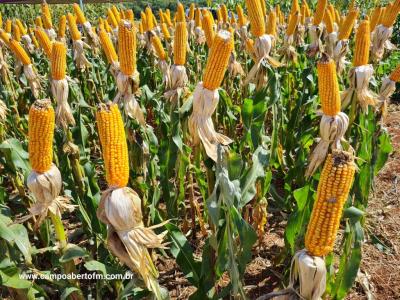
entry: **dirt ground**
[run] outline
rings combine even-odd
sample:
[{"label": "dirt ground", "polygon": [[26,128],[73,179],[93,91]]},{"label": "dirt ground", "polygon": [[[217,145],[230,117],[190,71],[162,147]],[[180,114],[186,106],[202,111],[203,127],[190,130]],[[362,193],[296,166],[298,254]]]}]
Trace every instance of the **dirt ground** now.
[{"label": "dirt ground", "polygon": [[[400,299],[400,236],[398,232],[400,228],[400,114],[400,103],[389,105],[389,112],[385,123],[391,136],[394,151],[390,156],[388,161],[375,180],[375,186],[370,198],[365,235],[366,239],[363,248],[363,254],[361,266],[355,286],[346,298],[347,300]],[[245,289],[249,299],[255,299],[278,288],[284,271],[277,262],[280,253],[284,246],[283,236],[286,223],[285,219],[275,215],[269,219],[267,231],[264,239],[255,250],[255,256],[246,269],[245,278]],[[158,265],[160,272],[160,283],[169,289],[171,298],[179,300],[187,299],[196,290],[186,280],[173,259],[161,260]],[[224,277],[219,284],[224,285]]]}]

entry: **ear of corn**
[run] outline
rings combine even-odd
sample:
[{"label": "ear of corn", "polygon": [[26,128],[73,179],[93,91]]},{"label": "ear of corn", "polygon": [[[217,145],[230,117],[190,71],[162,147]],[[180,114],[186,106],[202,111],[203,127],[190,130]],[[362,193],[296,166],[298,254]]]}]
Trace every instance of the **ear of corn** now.
[{"label": "ear of corn", "polygon": [[292,3],[290,14],[292,15],[293,14],[296,12],[300,12],[300,7],[298,1],[299,0],[293,0]]},{"label": "ear of corn", "polygon": [[240,27],[242,27],[246,25],[247,21],[246,20],[246,16],[245,18],[243,10],[240,4],[239,3],[236,7],[236,11],[238,16],[238,22]]},{"label": "ear of corn", "polygon": [[118,26],[118,22],[112,10],[113,9],[108,9],[107,15],[107,19],[109,23],[112,27],[113,28],[117,28]]},{"label": "ear of corn", "polygon": [[350,11],[346,17],[342,25],[341,27],[340,25],[339,36],[339,40],[346,40],[349,38],[359,13],[357,9],[354,9]]},{"label": "ear of corn", "polygon": [[220,8],[221,10],[221,15],[223,24],[224,23],[228,23],[228,11],[226,6],[224,5],[226,4],[222,4]]},{"label": "ear of corn", "polygon": [[18,25],[21,35],[25,35],[27,34],[27,30],[26,28],[19,19],[17,19],[15,20],[17,27]]},{"label": "ear of corn", "polygon": [[275,11],[272,10],[269,15],[268,18],[268,23],[266,31],[267,34],[274,36],[276,36],[277,32],[277,19]]},{"label": "ear of corn", "polygon": [[195,25],[196,27],[200,27],[200,28],[202,27],[201,22],[201,12],[200,8],[197,8],[195,12]]},{"label": "ear of corn", "polygon": [[203,28],[206,39],[206,41],[208,48],[212,48],[211,47],[213,41],[214,35],[213,22],[211,14],[207,11],[206,12],[203,16],[202,21],[202,28]]},{"label": "ear of corn", "polygon": [[111,9],[115,18],[117,22],[117,24],[119,24],[121,20],[121,17],[119,11],[115,5],[113,5]]},{"label": "ear of corn", "polygon": [[373,11],[371,17],[370,27],[371,31],[372,32],[379,23],[378,22],[380,21],[383,10],[383,8],[381,7],[376,7]]},{"label": "ear of corn", "polygon": [[19,28],[15,23],[13,26],[13,37],[16,41],[20,42],[21,40],[21,33]]},{"label": "ear of corn", "polygon": [[174,44],[173,48],[174,58],[174,64],[177,65],[185,65],[186,60],[187,44],[188,35],[186,27],[186,22],[177,22],[176,25],[175,29]]},{"label": "ear of corn", "polygon": [[194,20],[195,16],[195,4],[193,3],[192,2],[189,8],[189,20]]},{"label": "ear of corn", "polygon": [[5,26],[5,30],[7,33],[11,33],[12,29],[12,21],[9,19],[7,19]]},{"label": "ear of corn", "polygon": [[286,35],[289,36],[293,35],[294,33],[300,18],[300,15],[298,11],[296,11],[291,17],[287,28]]},{"label": "ear of corn", "polygon": [[51,66],[51,75],[54,80],[61,80],[65,78],[66,76],[66,47],[64,43],[60,42],[54,42],[52,46],[51,59],[50,58]]},{"label": "ear of corn", "polygon": [[119,110],[117,104],[113,104],[101,104],[96,114],[96,119],[105,167],[106,180],[109,187],[124,187],[127,185],[129,178],[129,162],[127,145],[123,121]]},{"label": "ear of corn", "polygon": [[129,21],[133,23],[134,21],[134,14],[132,9],[128,9],[126,12],[126,17]]},{"label": "ear of corn", "polygon": [[160,39],[157,35],[153,35],[151,38],[151,41],[154,48],[159,59],[161,60],[165,60],[166,58],[166,54],[164,50],[163,46]]},{"label": "ear of corn", "polygon": [[395,68],[397,69],[393,70],[389,77],[390,79],[391,80],[395,82],[400,82],[400,64]]},{"label": "ear of corn", "polygon": [[28,134],[28,142],[29,159],[32,169],[37,172],[42,173],[46,172],[51,168],[53,156],[53,143],[55,120],[55,114],[49,99],[44,100],[38,100],[34,102],[29,111]]},{"label": "ear of corn", "polygon": [[9,42],[8,44],[10,48],[18,59],[20,60],[23,65],[29,65],[31,64],[31,60],[29,56],[19,42],[15,40],[9,40]]},{"label": "ear of corn", "polygon": [[147,28],[149,28],[148,26],[147,17],[145,13],[143,12],[141,12],[141,22],[143,29],[144,32],[146,32],[150,29]]},{"label": "ear of corn", "polygon": [[263,17],[264,15],[265,17],[267,13],[265,0],[259,0],[261,7]]},{"label": "ear of corn", "polygon": [[210,52],[205,71],[203,78],[203,86],[210,90],[214,90],[219,88],[224,77],[225,72],[228,64],[230,55],[233,49],[232,38],[231,34],[227,31],[221,30],[215,35],[213,43]]},{"label": "ear of corn", "polygon": [[1,12],[0,13],[0,30],[3,26],[3,20]]},{"label": "ear of corn", "polygon": [[52,18],[51,13],[49,7],[47,3],[42,3],[41,7],[42,11],[42,19],[44,24],[44,28],[46,29],[50,29],[53,27],[52,24]]},{"label": "ear of corn", "polygon": [[328,1],[326,0],[318,0],[318,1],[314,15],[314,18],[313,23],[315,26],[319,25],[322,21],[323,20]]},{"label": "ear of corn", "polygon": [[324,15],[324,21],[327,31],[327,33],[332,33],[334,30],[334,22],[333,17],[330,10],[327,9]]},{"label": "ear of corn", "polygon": [[335,150],[333,153],[328,155],[321,174],[318,186],[316,202],[314,204],[310,221],[308,225],[305,240],[305,245],[307,250],[311,255],[318,256],[324,256],[330,253],[333,249],[334,244],[339,226],[344,204],[347,199],[353,180],[355,171],[355,167],[352,154],[342,151]]},{"label": "ear of corn", "polygon": [[84,24],[86,22],[86,18],[82,10],[81,9],[80,5],[76,3],[74,3],[73,6],[74,11],[76,16],[77,16],[77,24]]},{"label": "ear of corn", "polygon": [[67,17],[68,21],[69,30],[72,38],[72,40],[76,41],[81,39],[81,34],[79,30],[78,29],[75,18],[71,13],[68,13]]},{"label": "ear of corn", "polygon": [[59,22],[58,33],[58,37],[61,38],[65,37],[66,25],[66,16],[64,15],[63,14],[60,18]]},{"label": "ear of corn", "polygon": [[169,40],[171,39],[171,36],[166,23],[162,23],[161,25],[161,29],[164,37],[164,39]]},{"label": "ear of corn", "polygon": [[179,2],[177,6],[176,18],[176,22],[186,22],[186,20],[184,8],[183,4]]},{"label": "ear of corn", "polygon": [[39,28],[34,30],[36,38],[37,38],[40,45],[47,57],[50,58],[51,56],[52,43],[49,38],[45,31],[42,29]]},{"label": "ear of corn", "polygon": [[5,44],[9,46],[10,39],[11,37],[7,32],[0,28],[0,38]]},{"label": "ear of corn", "polygon": [[38,15],[35,19],[35,24],[36,26],[41,28],[43,27],[42,18],[39,16]]},{"label": "ear of corn", "polygon": [[303,0],[302,4],[305,8],[305,17],[311,17],[311,12],[306,0]]},{"label": "ear of corn", "polygon": [[318,63],[317,65],[318,79],[318,84],[319,94],[321,102],[322,110],[324,114],[330,116],[334,116],[338,114],[341,110],[341,102],[338,82],[336,70],[336,66],[335,62],[331,59],[324,55]]},{"label": "ear of corn", "polygon": [[335,22],[339,25],[341,21],[341,18],[339,13],[337,9],[335,9]]},{"label": "ear of corn", "polygon": [[108,62],[111,64],[118,61],[118,57],[113,44],[109,36],[105,30],[100,30],[99,33],[99,39],[105,54]]},{"label": "ear of corn", "polygon": [[123,74],[128,76],[133,74],[136,70],[136,32],[134,26],[130,22],[126,21],[122,21],[119,25],[118,38],[118,48],[120,64],[120,68]]},{"label": "ear of corn", "polygon": [[355,67],[365,65],[367,65],[369,60],[369,53],[371,41],[370,40],[370,23],[368,19],[362,21],[357,30],[355,41],[356,41],[354,57],[353,64]]},{"label": "ear of corn", "polygon": [[155,26],[154,20],[153,18],[153,14],[151,9],[148,5],[148,7],[146,7],[145,11],[146,15],[147,27],[147,31],[152,31]]},{"label": "ear of corn", "polygon": [[259,37],[263,35],[265,32],[265,23],[263,14],[260,1],[258,0],[246,0],[246,6],[248,11],[248,15],[250,20],[250,28],[251,32],[255,37]]}]

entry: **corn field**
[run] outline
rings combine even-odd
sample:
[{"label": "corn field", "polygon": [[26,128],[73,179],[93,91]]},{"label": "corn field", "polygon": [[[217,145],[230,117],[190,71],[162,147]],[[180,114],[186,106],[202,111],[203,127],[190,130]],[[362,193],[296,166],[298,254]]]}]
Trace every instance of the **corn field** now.
[{"label": "corn field", "polygon": [[[367,208],[376,175],[383,167],[393,149],[385,123],[389,103],[396,94],[396,83],[400,81],[400,54],[397,50],[400,1],[299,1],[245,0],[216,3],[209,1],[207,7],[192,3],[174,3],[167,9],[145,6],[140,12],[129,3],[83,5],[0,5],[0,296],[5,299],[323,299],[344,299],[355,286],[363,257],[362,248],[366,238]],[[264,274],[271,268],[274,274],[256,280],[266,284],[255,293],[250,291],[248,266],[264,255],[266,245],[276,250],[269,252]],[[268,234],[271,227],[279,227],[281,244],[275,244]],[[175,288],[178,284],[190,292],[180,294]]]}]

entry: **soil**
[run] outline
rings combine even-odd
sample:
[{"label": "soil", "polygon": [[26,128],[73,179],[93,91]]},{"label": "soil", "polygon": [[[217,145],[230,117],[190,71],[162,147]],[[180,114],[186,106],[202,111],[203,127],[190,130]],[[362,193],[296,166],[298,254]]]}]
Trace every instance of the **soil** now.
[{"label": "soil", "polygon": [[[371,194],[367,211],[367,223],[365,229],[365,242],[363,246],[363,253],[361,267],[355,285],[346,298],[350,300],[373,299],[400,299],[400,239],[398,231],[400,226],[400,103],[389,105],[389,112],[385,124],[392,139],[393,151],[384,167],[375,179],[375,184]],[[247,266],[244,279],[246,292],[249,299],[256,299],[260,296],[280,288],[280,283],[283,277],[285,269],[279,262],[279,258],[284,248],[283,234],[286,223],[281,215],[275,213],[268,216],[268,223],[264,238],[254,250],[253,260]],[[157,267],[160,272],[160,283],[170,290],[171,299],[187,299],[196,289],[186,280],[173,259],[161,259]],[[224,287],[229,279],[223,276],[218,284]]]}]

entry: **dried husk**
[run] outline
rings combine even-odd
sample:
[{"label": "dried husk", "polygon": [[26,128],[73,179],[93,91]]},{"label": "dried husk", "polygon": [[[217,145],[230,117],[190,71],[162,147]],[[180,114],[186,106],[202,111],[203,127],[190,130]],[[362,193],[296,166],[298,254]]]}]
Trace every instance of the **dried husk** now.
[{"label": "dried husk", "polygon": [[200,45],[204,44],[206,41],[205,34],[202,28],[200,27],[196,27],[195,29],[195,33],[196,43]]},{"label": "dried husk", "polygon": [[199,82],[196,87],[193,96],[193,110],[188,123],[189,130],[191,141],[193,146],[197,146],[202,143],[208,156],[215,161],[217,161],[217,144],[228,145],[233,142],[231,139],[222,134],[216,132],[214,126],[212,119],[212,115],[217,107],[219,99],[219,95],[218,90],[209,90],[203,87],[203,83]]},{"label": "dried husk", "polygon": [[334,116],[328,116],[323,114],[321,119],[320,126],[320,138],[317,145],[311,155],[310,154],[309,163],[305,175],[307,178],[313,175],[319,166],[324,162],[329,149],[342,149],[341,143],[344,139],[344,136],[347,130],[349,123],[349,118],[345,113],[341,112]]},{"label": "dried husk", "polygon": [[21,39],[28,51],[31,53],[34,51],[34,45],[32,43],[31,37],[27,34],[26,34],[22,36]]},{"label": "dried husk", "polygon": [[180,94],[184,91],[188,81],[188,79],[185,66],[181,65],[175,65],[175,64],[171,66],[170,71],[170,84],[168,90],[164,93],[164,97],[170,101],[172,102],[176,102]]},{"label": "dried husk", "polygon": [[7,114],[9,110],[4,102],[5,101],[0,100],[0,123],[4,123],[5,119],[6,121]]},{"label": "dried husk", "polygon": [[194,36],[195,32],[195,20],[191,20],[187,22],[188,34],[188,39],[190,39]]},{"label": "dried husk", "polygon": [[81,40],[74,40],[73,43],[73,57],[76,65],[78,69],[83,70],[87,69],[86,68],[91,66],[91,64],[86,57],[84,52],[84,48],[89,48],[90,50],[90,46]]},{"label": "dried husk", "polygon": [[61,80],[51,80],[51,89],[53,96],[57,103],[56,112],[56,124],[66,130],[69,125],[75,126],[75,122],[68,100],[69,89],[68,82],[66,78],[65,78]]},{"label": "dried husk", "polygon": [[241,42],[240,45],[241,43],[241,48],[242,50],[245,49],[246,40],[248,39],[248,33],[247,26],[241,26],[238,30]]},{"label": "dried husk", "polygon": [[86,33],[89,38],[89,44],[96,48],[99,46],[99,39],[97,35],[93,32],[92,27],[89,21],[86,21],[83,25],[83,27]]},{"label": "dried husk", "polygon": [[362,65],[364,66],[353,67],[349,72],[349,78],[350,84],[349,88],[341,93],[342,107],[345,108],[351,103],[354,94],[357,99],[357,103],[358,102],[363,112],[367,111],[369,105],[375,106],[377,97],[369,88],[369,83],[371,78],[373,74],[373,65]]},{"label": "dried husk", "polygon": [[334,52],[335,46],[337,42],[338,36],[336,31],[329,33],[326,37],[325,49],[325,53],[330,57],[332,57],[334,56]]},{"label": "dried husk", "polygon": [[396,89],[396,82],[392,81],[389,77],[386,77],[382,82],[378,98],[379,102],[379,109],[381,113],[382,117],[382,121],[386,118],[387,114],[387,109],[390,98],[392,96]]},{"label": "dried husk", "polygon": [[161,71],[163,80],[163,84],[167,87],[170,86],[171,77],[170,72],[170,67],[166,60],[159,60],[158,63],[158,65]]},{"label": "dried husk", "polygon": [[241,65],[236,59],[236,54],[233,50],[229,58],[228,67],[228,71],[231,77],[242,76],[244,75],[244,71]]},{"label": "dried husk", "polygon": [[286,61],[289,62],[297,62],[297,55],[296,49],[294,45],[295,37],[294,35],[290,35],[290,36],[285,35],[284,38],[283,46],[280,48],[279,53],[281,53]]},{"label": "dried husk", "polygon": [[40,85],[40,81],[38,76],[34,70],[32,64],[28,64],[30,65],[24,65],[23,67],[24,73],[28,81],[33,95],[35,99],[38,99],[39,97]]},{"label": "dried husk", "polygon": [[322,47],[321,36],[323,31],[321,23],[320,25],[311,25],[309,29],[309,32],[310,44],[307,50],[307,56],[312,57],[314,56],[323,49]]},{"label": "dried husk", "polygon": [[114,99],[114,103],[122,102],[125,113],[131,118],[136,119],[139,124],[144,125],[146,124],[144,115],[142,110],[139,104],[136,99],[139,94],[139,74],[136,70],[133,75],[126,75],[121,72],[118,73],[116,81],[117,83],[118,93]]},{"label": "dried husk", "polygon": [[44,29],[45,32],[48,36],[50,40],[55,40],[55,39],[57,36],[56,32],[55,32],[54,28],[49,28],[51,29]]},{"label": "dried husk", "polygon": [[372,42],[371,53],[374,61],[380,61],[384,55],[385,49],[392,50],[397,48],[390,42],[390,41],[393,31],[393,27],[388,28],[381,24],[375,28],[375,29],[372,35]]},{"label": "dried husk", "polygon": [[349,64],[346,60],[346,56],[349,50],[349,41],[347,40],[339,40],[336,45],[333,52],[333,58],[336,63],[336,66],[337,74],[341,74],[344,69],[346,64]]},{"label": "dried husk", "polygon": [[115,188],[111,187],[103,193],[97,211],[98,218],[104,223],[108,225],[108,239],[107,244],[111,251],[125,264],[141,276],[147,288],[154,293],[157,299],[162,299],[159,285],[157,281],[158,274],[147,248],[166,248],[166,244],[163,243],[163,239],[167,232],[166,231],[158,235],[152,230],[165,224],[165,223],[146,228],[142,222],[141,200],[135,191],[127,187],[119,188]]}]

